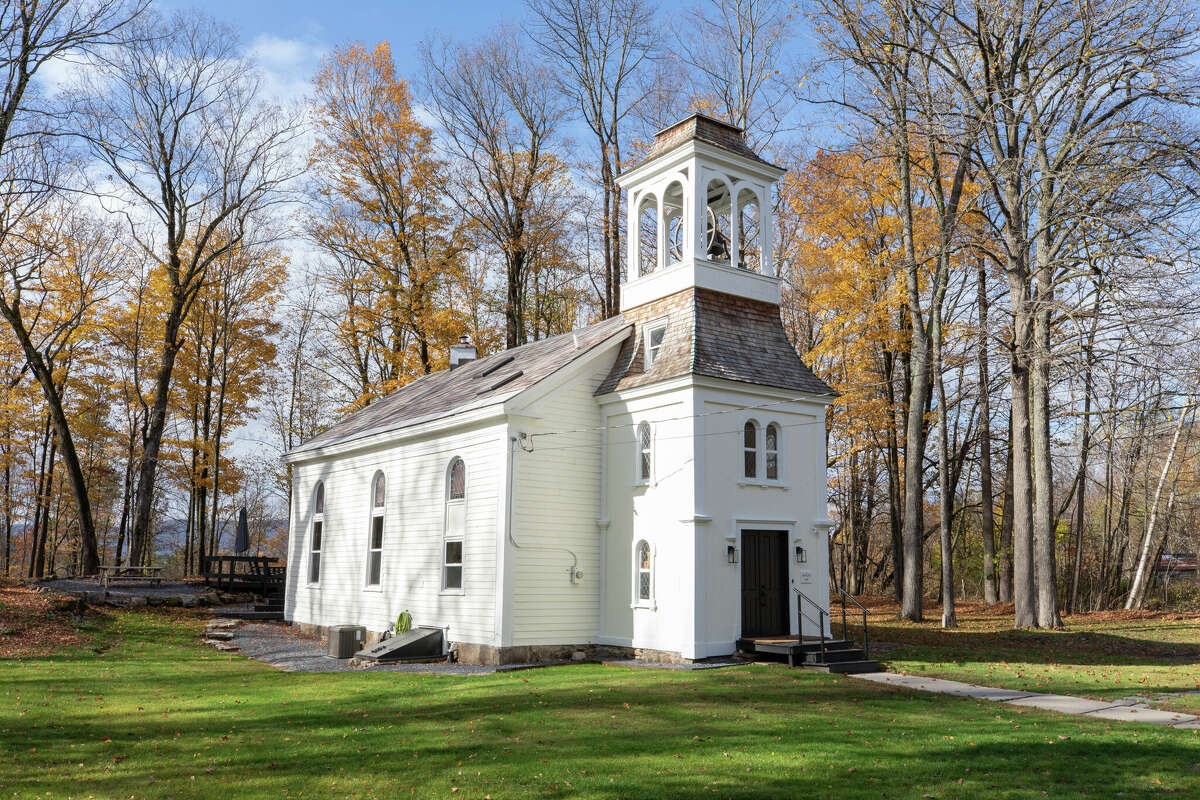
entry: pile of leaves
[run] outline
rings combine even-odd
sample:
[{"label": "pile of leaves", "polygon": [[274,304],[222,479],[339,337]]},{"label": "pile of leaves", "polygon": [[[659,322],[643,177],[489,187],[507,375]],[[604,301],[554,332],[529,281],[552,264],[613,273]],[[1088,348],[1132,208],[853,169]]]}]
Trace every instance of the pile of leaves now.
[{"label": "pile of leaves", "polygon": [[85,614],[95,614],[81,603],[73,599],[37,591],[33,588],[8,579],[0,579],[0,658],[20,658],[44,655],[87,644],[90,638],[78,628]]}]

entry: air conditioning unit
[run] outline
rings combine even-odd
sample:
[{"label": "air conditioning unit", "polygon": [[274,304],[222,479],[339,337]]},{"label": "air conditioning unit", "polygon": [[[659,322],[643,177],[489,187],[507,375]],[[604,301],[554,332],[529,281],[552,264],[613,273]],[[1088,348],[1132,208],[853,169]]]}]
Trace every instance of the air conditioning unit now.
[{"label": "air conditioning unit", "polygon": [[341,659],[350,658],[364,647],[366,632],[364,626],[346,625],[330,626],[329,633],[329,646],[328,653],[330,657]]}]

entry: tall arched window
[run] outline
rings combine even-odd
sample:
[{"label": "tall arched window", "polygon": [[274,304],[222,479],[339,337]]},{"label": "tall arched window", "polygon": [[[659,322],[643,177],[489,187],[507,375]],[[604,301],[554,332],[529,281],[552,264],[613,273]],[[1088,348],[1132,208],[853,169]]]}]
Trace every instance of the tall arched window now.
[{"label": "tall arched window", "polygon": [[715,179],[710,181],[707,187],[707,213],[705,240],[705,255],[708,260],[728,264],[730,260],[731,203],[732,199],[727,185],[723,180]]},{"label": "tall arched window", "polygon": [[765,436],[765,476],[767,480],[779,480],[779,446],[780,430],[778,424],[772,423],[767,426]]},{"label": "tall arched window", "polygon": [[684,222],[684,192],[682,183],[675,181],[668,186],[663,196],[663,214],[666,237],[666,262],[668,266],[678,263],[683,260],[686,237]]},{"label": "tall arched window", "polygon": [[322,542],[325,504],[324,482],[319,482],[314,490],[309,557],[309,583],[318,583],[320,578]]},{"label": "tall arched window", "polygon": [[634,605],[647,606],[652,605],[653,595],[653,568],[651,548],[646,540],[640,540],[635,547],[634,580],[635,594]]},{"label": "tall arched window", "polygon": [[447,473],[445,528],[443,551],[442,585],[444,590],[459,591],[463,589],[463,547],[465,523],[465,489],[466,477],[465,464],[462,459],[457,457],[452,460]]},{"label": "tall arched window", "polygon": [[737,267],[755,272],[761,272],[760,225],[760,212],[758,196],[752,189],[744,188],[738,192],[738,247],[739,251]]},{"label": "tall arched window", "polygon": [[368,586],[378,586],[381,581],[381,573],[386,493],[386,478],[382,472],[377,472],[373,480],[372,489],[371,516],[367,564],[367,575],[366,582]]},{"label": "tall arched window", "polygon": [[754,421],[747,421],[744,426],[743,435],[744,465],[744,478],[757,478],[758,447],[758,428]]},{"label": "tall arched window", "polygon": [[637,467],[638,483],[647,483],[651,480],[652,470],[652,432],[648,422],[641,422],[637,429],[638,458]]},{"label": "tall arched window", "polygon": [[657,200],[653,195],[647,195],[641,202],[638,209],[639,275],[646,275],[651,273],[658,267],[658,220],[659,214]]}]

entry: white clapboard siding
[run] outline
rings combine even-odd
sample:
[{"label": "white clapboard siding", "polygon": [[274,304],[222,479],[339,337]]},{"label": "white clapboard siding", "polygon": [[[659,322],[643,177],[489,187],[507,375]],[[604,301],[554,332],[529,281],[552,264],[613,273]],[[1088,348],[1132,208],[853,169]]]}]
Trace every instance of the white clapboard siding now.
[{"label": "white clapboard siding", "polygon": [[[505,427],[495,425],[414,440],[366,452],[296,465],[284,615],[291,621],[320,625],[361,624],[374,631],[384,631],[404,609],[411,612],[414,624],[447,627],[449,641],[492,644],[495,637],[497,512],[504,469]],[[456,455],[466,463],[466,496],[463,592],[442,591],[442,554],[448,465]],[[366,560],[370,519],[370,486],[377,469],[388,477],[381,580],[379,588],[366,587]],[[325,516],[320,584],[307,583],[313,491],[319,479],[325,482]]]},{"label": "white clapboard siding", "polygon": [[[513,645],[592,643],[599,627],[600,581],[600,539],[597,525],[601,481],[600,458],[600,412],[592,393],[611,367],[611,357],[595,360],[585,372],[560,386],[535,406],[538,419],[520,423],[525,432],[548,434],[532,437],[533,452],[518,450],[516,457],[513,512],[514,536],[519,547],[509,549],[513,560],[512,625]],[[574,552],[583,579],[573,584],[568,573],[574,560],[567,550]]]}]

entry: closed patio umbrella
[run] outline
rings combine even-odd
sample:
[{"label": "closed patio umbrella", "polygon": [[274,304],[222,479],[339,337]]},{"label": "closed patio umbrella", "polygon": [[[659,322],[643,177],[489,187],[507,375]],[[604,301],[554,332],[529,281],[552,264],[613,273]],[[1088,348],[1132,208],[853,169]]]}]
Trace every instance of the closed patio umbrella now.
[{"label": "closed patio umbrella", "polygon": [[246,507],[242,507],[239,511],[236,532],[234,550],[236,554],[243,554],[250,549],[249,536]]}]

